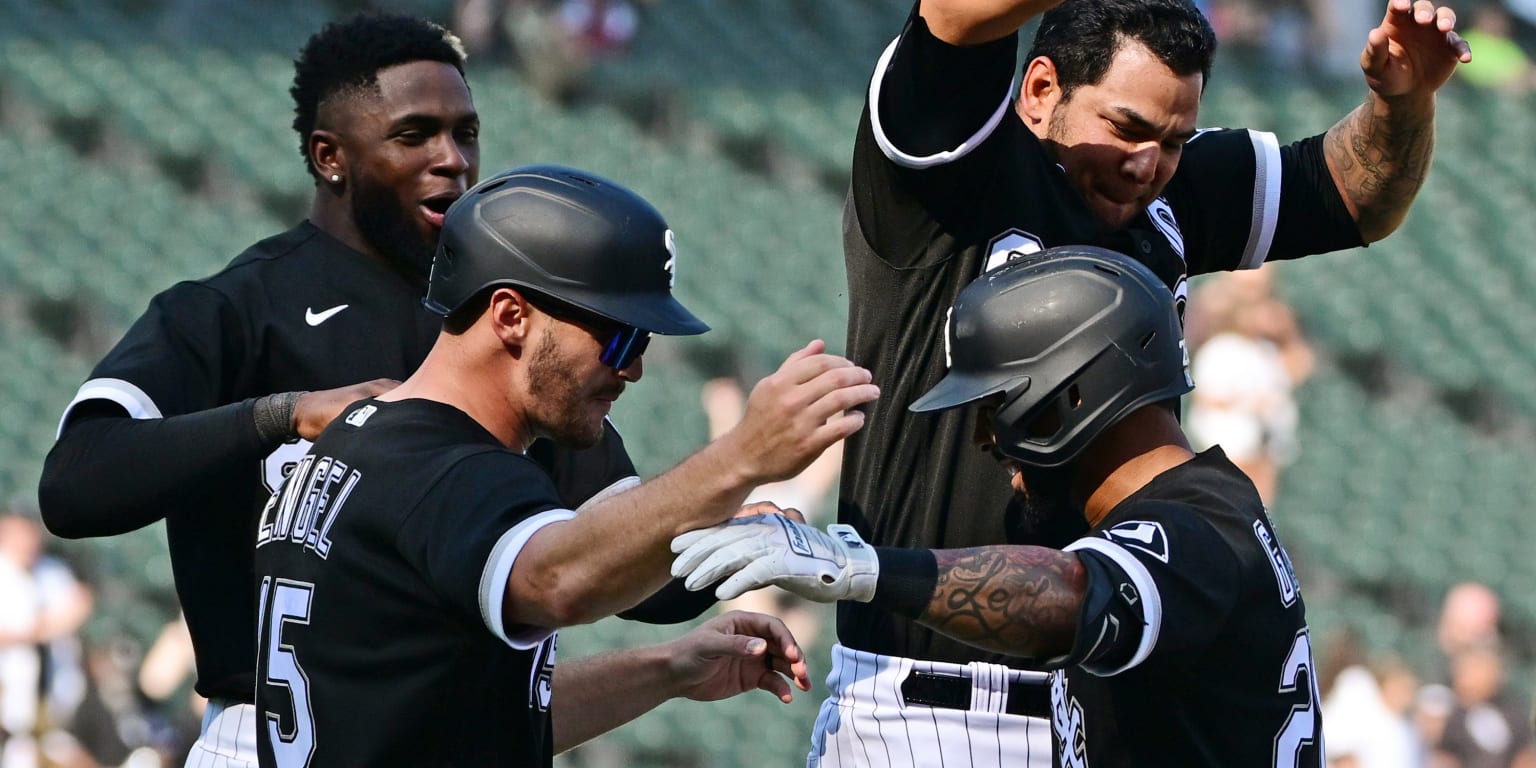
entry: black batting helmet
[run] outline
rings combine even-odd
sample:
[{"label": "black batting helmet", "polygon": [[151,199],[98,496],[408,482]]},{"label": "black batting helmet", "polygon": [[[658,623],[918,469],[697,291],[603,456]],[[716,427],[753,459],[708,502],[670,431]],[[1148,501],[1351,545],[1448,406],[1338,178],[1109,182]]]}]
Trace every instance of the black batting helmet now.
[{"label": "black batting helmet", "polygon": [[671,296],[677,262],[673,233],[653,206],[631,190],[594,174],[558,165],[529,165],[505,170],[478,183],[448,209],[432,266],[425,303],[430,310],[446,316],[487,287],[502,285],[522,287],[642,331],[670,335],[699,335],[709,328]]},{"label": "black batting helmet", "polygon": [[953,360],[947,376],[909,407],[916,412],[954,408],[1000,392],[1005,394],[993,422],[999,452],[1027,465],[1053,467],[1068,463],[1109,426],[1139,407],[1185,394],[1194,387],[1188,373],[1188,356],[1171,292],[1147,267],[1124,255],[1100,247],[1072,246],[1047,249],[984,274],[961,292],[953,308],[945,339]]}]

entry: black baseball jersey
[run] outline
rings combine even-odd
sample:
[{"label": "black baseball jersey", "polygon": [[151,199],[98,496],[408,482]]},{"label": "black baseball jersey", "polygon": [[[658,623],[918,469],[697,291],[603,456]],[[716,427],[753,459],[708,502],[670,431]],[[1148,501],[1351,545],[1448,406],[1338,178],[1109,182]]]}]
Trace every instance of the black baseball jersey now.
[{"label": "black baseball jersey", "polygon": [[1052,716],[1059,766],[1136,767],[1324,766],[1320,698],[1301,591],[1289,559],[1251,482],[1216,448],[1162,474],[1111,510],[1087,536],[1066,547],[1092,563],[1089,589],[1118,601],[1119,619],[1091,638],[1081,637],[1072,665],[1051,674]]},{"label": "black baseball jersey", "polygon": [[[114,401],[135,418],[173,417],[277,392],[330,389],[376,378],[404,379],[418,367],[440,332],[441,320],[421,307],[422,288],[376,260],[354,251],[307,222],[254,245],[212,277],[180,283],[159,294],[81,388],[70,408],[91,400]],[[251,593],[253,532],[258,511],[310,445],[298,439],[263,457],[210,474],[166,501],[166,528],[176,588],[194,643],[200,695],[252,701],[256,604]],[[568,505],[635,474],[621,442],[610,428],[606,444],[584,452],[546,450],[541,457],[555,470]]]},{"label": "black baseball jersey", "polygon": [[[956,48],[934,38],[915,11],[902,36],[886,50],[875,71],[856,141],[851,188],[844,214],[844,244],[850,303],[847,355],[871,371],[883,394],[869,412],[865,427],[848,441],[841,484],[838,519],[856,527],[874,545],[919,548],[958,548],[1006,543],[1065,544],[1084,530],[1031,531],[1020,526],[1007,475],[993,459],[973,447],[974,413],[970,408],[915,415],[906,406],[940,380],[947,368],[944,331],[948,312],[960,289],[984,272],[1017,256],[1060,245],[1095,244],[1131,254],[1151,267],[1183,302],[1188,274],[1259,266],[1265,261],[1357,245],[1358,230],[1307,212],[1340,209],[1339,199],[1319,202],[1315,185],[1287,184],[1281,206],[1282,175],[1307,162],[1306,152],[1278,145],[1271,134],[1241,130],[1207,131],[1190,141],[1165,192],[1125,230],[1109,231],[1092,214],[1012,106],[1016,35],[980,47]],[[837,610],[840,642],[865,651],[956,663],[978,660],[1021,666],[1026,661],[980,651],[868,604],[843,602]]]},{"label": "black baseball jersey", "polygon": [[350,407],[318,440],[259,516],[255,560],[260,608],[257,700],[259,749],[262,768],[298,768],[302,766],[549,765],[552,759],[549,713],[556,638],[554,629],[503,625],[502,605],[509,574],[520,549],[540,527],[575,517],[561,505],[554,483],[534,461],[505,447],[464,412],[440,402],[411,399],[398,402],[363,401]]}]

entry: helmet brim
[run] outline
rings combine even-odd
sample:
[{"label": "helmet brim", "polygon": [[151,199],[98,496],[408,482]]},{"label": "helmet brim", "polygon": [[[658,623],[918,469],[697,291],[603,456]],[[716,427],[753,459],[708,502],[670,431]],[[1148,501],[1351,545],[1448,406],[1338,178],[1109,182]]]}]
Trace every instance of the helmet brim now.
[{"label": "helmet brim", "polygon": [[637,294],[618,296],[569,291],[559,297],[564,301],[623,324],[633,326],[652,334],[678,336],[697,335],[707,332],[711,327],[694,315],[669,293]]},{"label": "helmet brim", "polygon": [[1030,376],[1024,375],[999,377],[995,374],[982,376],[953,369],[932,388],[908,406],[908,410],[914,412],[928,412],[945,410],[965,405],[997,393],[1014,391],[1021,387],[1028,388]]}]

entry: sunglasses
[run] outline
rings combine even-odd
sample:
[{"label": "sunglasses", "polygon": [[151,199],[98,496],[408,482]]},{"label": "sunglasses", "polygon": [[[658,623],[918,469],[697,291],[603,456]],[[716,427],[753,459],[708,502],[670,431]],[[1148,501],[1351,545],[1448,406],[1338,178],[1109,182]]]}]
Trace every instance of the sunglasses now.
[{"label": "sunglasses", "polygon": [[630,367],[646,350],[652,334],[637,327],[623,324],[573,306],[547,296],[525,294],[525,298],[540,310],[560,320],[582,327],[603,343],[603,350],[599,356],[600,362],[616,371],[622,371]]}]

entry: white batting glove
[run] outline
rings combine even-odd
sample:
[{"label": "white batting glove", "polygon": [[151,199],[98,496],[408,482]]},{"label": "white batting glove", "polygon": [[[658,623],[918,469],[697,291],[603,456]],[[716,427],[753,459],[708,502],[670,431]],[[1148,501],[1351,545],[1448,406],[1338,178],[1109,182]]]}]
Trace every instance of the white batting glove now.
[{"label": "white batting glove", "polygon": [[683,579],[687,589],[697,591],[729,575],[714,591],[719,600],[730,600],[745,592],[772,584],[816,602],[847,600],[867,602],[873,598],[879,570],[877,555],[850,525],[831,524],[825,532],[777,514],[732,519],[722,525],[685,533],[672,540],[671,551],[679,553],[671,569],[672,576]]}]

